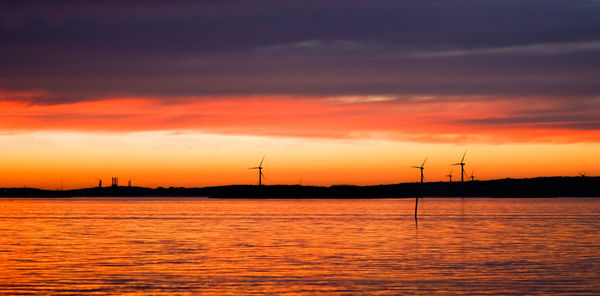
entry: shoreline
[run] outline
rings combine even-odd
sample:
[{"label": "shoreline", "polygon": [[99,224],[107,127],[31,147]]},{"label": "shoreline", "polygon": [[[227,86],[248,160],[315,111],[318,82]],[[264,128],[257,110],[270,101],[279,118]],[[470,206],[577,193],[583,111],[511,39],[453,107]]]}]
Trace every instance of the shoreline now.
[{"label": "shoreline", "polygon": [[451,182],[403,183],[395,184],[360,186],[352,185],[313,186],[291,185],[233,185],[193,188],[178,187],[158,188],[120,186],[116,187],[98,187],[64,190],[48,190],[33,188],[0,188],[0,198],[24,198],[39,197],[43,198],[92,197],[183,197],[243,199],[257,198],[262,199],[366,199],[429,197],[436,197],[443,198],[447,197],[512,198],[557,197],[600,197],[600,177],[538,177],[525,179],[502,179],[482,181]]}]

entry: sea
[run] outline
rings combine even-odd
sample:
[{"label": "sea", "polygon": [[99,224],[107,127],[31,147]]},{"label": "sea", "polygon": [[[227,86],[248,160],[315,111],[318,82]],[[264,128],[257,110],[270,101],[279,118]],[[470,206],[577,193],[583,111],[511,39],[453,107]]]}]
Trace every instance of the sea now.
[{"label": "sea", "polygon": [[419,198],[418,219],[414,218],[415,199],[270,199],[132,198],[102,198],[0,199],[0,295],[503,295],[600,295],[600,198]]}]

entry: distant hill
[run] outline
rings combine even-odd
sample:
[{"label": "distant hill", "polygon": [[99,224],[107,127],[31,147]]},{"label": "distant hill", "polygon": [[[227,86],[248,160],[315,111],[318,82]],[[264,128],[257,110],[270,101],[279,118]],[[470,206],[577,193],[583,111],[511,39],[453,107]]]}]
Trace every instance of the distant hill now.
[{"label": "distant hill", "polygon": [[69,190],[46,190],[31,188],[8,188],[0,189],[0,197],[149,197],[156,196],[230,198],[380,198],[396,198],[421,196],[452,197],[558,197],[562,196],[575,197],[600,197],[600,177],[540,177],[524,179],[503,179],[483,181],[451,182],[406,183],[370,186],[336,185],[327,187],[291,185],[270,185],[266,186],[246,185],[236,185],[196,188],[172,187],[167,188],[121,187],[88,188]]}]

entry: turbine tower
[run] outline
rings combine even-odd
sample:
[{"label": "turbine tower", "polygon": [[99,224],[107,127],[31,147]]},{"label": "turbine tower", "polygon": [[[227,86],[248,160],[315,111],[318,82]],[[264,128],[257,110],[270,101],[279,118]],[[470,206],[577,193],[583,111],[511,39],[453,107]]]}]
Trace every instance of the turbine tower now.
[{"label": "turbine tower", "polygon": [[452,166],[460,165],[461,167],[461,182],[464,182],[464,176],[465,174],[464,167],[466,164],[464,161],[467,151],[465,151],[461,160],[459,163],[452,164]]},{"label": "turbine tower", "polygon": [[449,181],[451,184],[452,180],[452,174],[453,170],[451,170],[449,174],[445,176],[449,177]]},{"label": "turbine tower", "polygon": [[258,173],[259,181],[258,185],[261,186],[262,184],[262,178],[264,178],[264,174],[262,172],[263,167],[262,166],[265,157],[264,155],[261,161],[260,160],[259,166],[250,168],[248,169],[258,169]]},{"label": "turbine tower", "polygon": [[410,166],[414,168],[420,169],[420,177],[421,175],[420,182],[423,183],[424,181],[424,176],[423,172],[424,168],[424,165],[428,158],[429,157],[426,157],[422,164],[419,166]]}]

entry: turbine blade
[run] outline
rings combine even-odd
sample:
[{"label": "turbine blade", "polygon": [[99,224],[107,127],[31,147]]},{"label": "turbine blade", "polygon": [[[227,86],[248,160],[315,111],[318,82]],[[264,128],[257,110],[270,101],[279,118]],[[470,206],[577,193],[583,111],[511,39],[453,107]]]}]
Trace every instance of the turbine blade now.
[{"label": "turbine blade", "polygon": [[266,179],[265,175],[262,173],[262,170],[260,173],[263,179]]},{"label": "turbine blade", "polygon": [[419,168],[421,167],[415,166],[410,166],[413,168]]},{"label": "turbine blade", "polygon": [[451,166],[462,165],[459,163],[454,163],[456,164],[451,164]]},{"label": "turbine blade", "polygon": [[258,169],[260,167],[251,167],[253,168],[248,168],[251,169]]},{"label": "turbine blade", "polygon": [[426,162],[428,158],[429,157],[426,157],[421,166],[422,168]]},{"label": "turbine blade", "polygon": [[260,162],[259,167],[262,166],[264,160],[266,155],[264,155]]},{"label": "turbine blade", "polygon": [[462,162],[463,164],[467,151],[466,149],[461,160],[461,164]]}]

